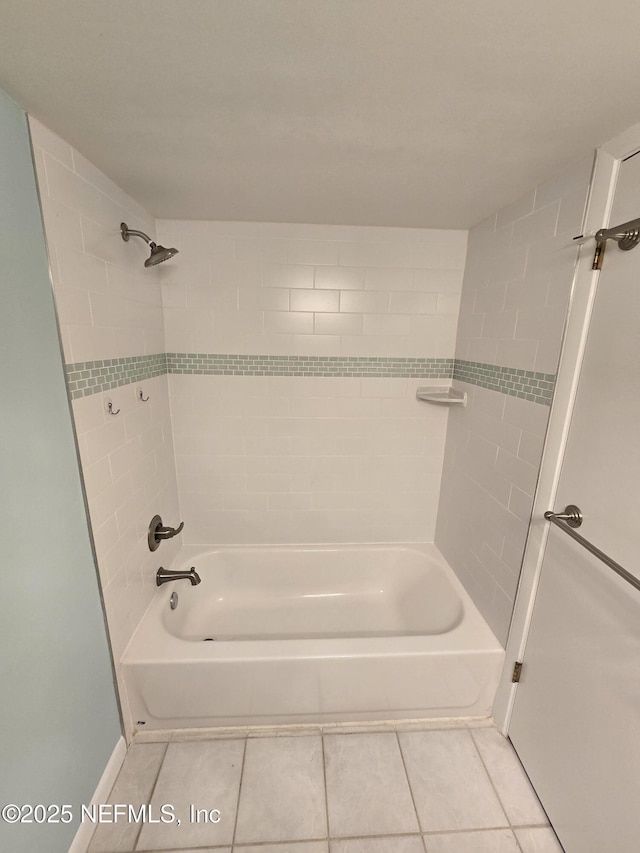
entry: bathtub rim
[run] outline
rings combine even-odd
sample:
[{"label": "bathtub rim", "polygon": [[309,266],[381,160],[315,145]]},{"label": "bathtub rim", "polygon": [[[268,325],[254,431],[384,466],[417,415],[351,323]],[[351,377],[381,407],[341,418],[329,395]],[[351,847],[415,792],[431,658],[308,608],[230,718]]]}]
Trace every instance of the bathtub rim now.
[{"label": "bathtub rim", "polygon": [[434,543],[387,542],[383,543],[300,543],[233,545],[183,545],[168,568],[175,568],[202,555],[224,551],[271,551],[338,550],[342,551],[375,550],[407,550],[415,552],[438,565],[462,602],[463,615],[459,624],[451,630],[440,634],[337,638],[233,640],[199,643],[174,636],[163,627],[160,612],[168,603],[171,593],[186,581],[168,583],[158,588],[135,630],[120,659],[122,665],[176,661],[194,663],[212,661],[226,662],[268,659],[358,657],[387,657],[430,654],[447,655],[470,654],[503,653],[504,649],[493,633],[453,570]]}]

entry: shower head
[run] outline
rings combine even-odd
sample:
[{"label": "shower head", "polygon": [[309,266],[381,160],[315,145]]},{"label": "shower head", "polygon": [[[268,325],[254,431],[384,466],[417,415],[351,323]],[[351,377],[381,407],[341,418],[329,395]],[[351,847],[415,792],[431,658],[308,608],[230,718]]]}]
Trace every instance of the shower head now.
[{"label": "shower head", "polygon": [[153,242],[149,243],[151,251],[150,256],[145,262],[145,267],[151,267],[163,262],[171,258],[177,254],[178,250],[174,248],[166,248],[161,245],[158,245]]},{"label": "shower head", "polygon": [[122,239],[127,243],[131,235],[140,237],[149,245],[151,252],[149,258],[144,262],[145,267],[149,267],[154,266],[175,256],[179,251],[175,248],[166,248],[153,242],[145,233],[137,230],[129,229],[126,223],[122,222],[120,227]]}]

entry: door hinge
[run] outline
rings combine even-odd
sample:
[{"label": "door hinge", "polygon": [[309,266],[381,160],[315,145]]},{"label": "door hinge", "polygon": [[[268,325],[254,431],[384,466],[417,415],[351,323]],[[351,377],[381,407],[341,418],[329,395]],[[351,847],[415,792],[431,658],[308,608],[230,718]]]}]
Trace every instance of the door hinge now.
[{"label": "door hinge", "polygon": [[597,241],[592,265],[592,270],[597,271],[602,269],[604,254],[606,245],[606,241]]},{"label": "door hinge", "polygon": [[521,675],[523,664],[521,661],[515,661],[512,677],[512,683],[519,683]]}]

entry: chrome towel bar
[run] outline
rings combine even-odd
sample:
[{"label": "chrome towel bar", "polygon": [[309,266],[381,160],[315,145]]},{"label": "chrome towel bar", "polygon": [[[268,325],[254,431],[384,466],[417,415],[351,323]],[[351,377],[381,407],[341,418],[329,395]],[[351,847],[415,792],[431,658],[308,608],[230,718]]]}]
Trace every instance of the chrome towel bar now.
[{"label": "chrome towel bar", "polygon": [[[570,525],[579,526],[582,522],[582,514],[576,505],[568,505],[563,513],[545,512],[544,517],[547,521],[551,522],[611,569],[633,587],[640,591],[640,580],[573,529]],[[575,525],[577,511],[580,521]]]}]

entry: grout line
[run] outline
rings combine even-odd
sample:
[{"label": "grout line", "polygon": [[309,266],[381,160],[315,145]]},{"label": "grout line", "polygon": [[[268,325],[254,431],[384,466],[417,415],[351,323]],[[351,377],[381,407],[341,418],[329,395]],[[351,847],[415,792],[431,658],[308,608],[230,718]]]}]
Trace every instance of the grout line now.
[{"label": "grout line", "polygon": [[[347,841],[376,841],[389,839],[418,838],[422,838],[422,833],[418,831],[416,832],[389,833],[382,835],[353,835],[335,836],[328,839],[329,843]],[[287,842],[299,844],[304,843],[308,843],[308,840],[301,840],[303,841]]]},{"label": "grout line", "polygon": [[[405,757],[403,752],[399,735],[400,734],[397,730],[395,733],[398,747],[407,783],[410,793],[413,805],[419,832],[422,833],[422,828],[414,794],[407,769]],[[423,845],[426,853],[426,844],[422,835],[421,836]]]},{"label": "grout line", "polygon": [[453,829],[424,831],[422,835],[430,836],[449,835],[458,834],[506,831],[514,832],[511,826],[500,825],[502,826],[474,827],[470,827],[458,829]]},{"label": "grout line", "polygon": [[[211,850],[217,851],[218,850],[231,850],[229,843],[220,845],[216,844],[207,844],[204,846],[189,847],[188,851],[203,851],[203,853],[207,853]],[[162,848],[162,853],[185,853],[185,848],[174,848],[166,849]],[[152,851],[139,851],[139,853],[152,853]],[[118,853],[118,851],[113,851],[113,853]],[[136,853],[136,851],[132,852]]]},{"label": "grout line", "polygon": [[[188,851],[203,851],[203,853],[209,853],[209,851],[226,850],[231,850],[229,843],[220,845],[216,844],[208,844],[204,846],[189,847]],[[162,848],[162,853],[185,853],[185,848],[174,848],[166,849]],[[139,851],[139,853],[152,853],[152,851]],[[118,851],[113,851],[113,853],[118,853]]]},{"label": "grout line", "polygon": [[328,792],[326,768],[325,741],[325,733],[321,730],[320,735],[322,754],[324,788],[325,802],[326,826],[327,843],[328,849],[330,846],[329,808],[328,803]]},{"label": "grout line", "polygon": [[[409,833],[401,833],[381,835],[360,835],[338,836],[331,838],[307,838],[282,841],[245,842],[235,845],[234,851],[239,851],[245,848],[288,845],[319,844],[325,842],[329,843],[333,842],[358,840],[373,841],[384,839],[414,838],[421,837],[421,832],[413,832]],[[166,853],[172,853],[172,851],[166,851]],[[470,830],[461,830],[467,832]]]},{"label": "grout line", "polygon": [[[328,842],[328,837],[324,836],[316,836],[309,838],[302,838],[280,841],[271,839],[266,841],[254,841],[240,842],[234,845],[234,850],[241,850],[245,848],[264,847],[297,844],[295,845],[316,844]],[[206,850],[210,849],[207,846]],[[223,847],[229,845],[222,845]]]},{"label": "grout line", "polygon": [[394,838],[417,837],[423,834],[419,831],[409,832],[387,833],[375,835],[347,835],[335,837],[335,840],[368,840],[366,839],[374,840],[380,838]]},{"label": "grout line", "polygon": [[236,807],[236,812],[231,843],[231,849],[234,846],[239,814],[239,809],[243,778],[244,772],[248,738],[245,737],[244,744],[238,792]]},{"label": "grout line", "polygon": [[[279,851],[282,846],[288,847],[290,845],[300,845],[329,843],[328,838],[323,837],[321,838],[310,838],[282,841],[276,841],[244,842],[234,846],[233,851],[241,851],[244,849],[249,849],[265,847],[277,847]],[[205,848],[206,852],[210,848]],[[170,850],[165,853],[171,853]]]}]

